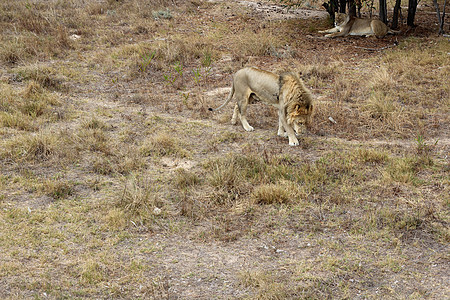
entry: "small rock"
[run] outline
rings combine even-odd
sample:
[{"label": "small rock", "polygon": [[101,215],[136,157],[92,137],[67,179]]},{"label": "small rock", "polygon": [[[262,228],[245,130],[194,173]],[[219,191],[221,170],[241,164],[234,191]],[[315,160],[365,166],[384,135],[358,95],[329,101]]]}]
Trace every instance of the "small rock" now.
[{"label": "small rock", "polygon": [[162,211],[160,208],[156,207],[155,207],[153,211],[153,214],[156,215],[160,215]]},{"label": "small rock", "polygon": [[72,34],[69,38],[72,40],[75,40],[73,41],[80,39],[81,37],[81,36],[76,34]]}]

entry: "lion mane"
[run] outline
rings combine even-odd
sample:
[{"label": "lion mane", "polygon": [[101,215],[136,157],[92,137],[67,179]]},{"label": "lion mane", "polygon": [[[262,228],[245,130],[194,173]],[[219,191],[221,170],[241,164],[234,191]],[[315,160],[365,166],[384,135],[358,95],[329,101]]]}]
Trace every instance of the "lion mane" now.
[{"label": "lion mane", "polygon": [[313,98],[309,90],[305,86],[302,80],[298,76],[297,74],[290,72],[281,74],[279,79],[280,93],[280,97],[284,96],[287,107],[286,109],[287,113],[286,115],[288,124],[293,124],[295,119],[304,118],[304,124],[308,126],[311,124],[314,113]]}]

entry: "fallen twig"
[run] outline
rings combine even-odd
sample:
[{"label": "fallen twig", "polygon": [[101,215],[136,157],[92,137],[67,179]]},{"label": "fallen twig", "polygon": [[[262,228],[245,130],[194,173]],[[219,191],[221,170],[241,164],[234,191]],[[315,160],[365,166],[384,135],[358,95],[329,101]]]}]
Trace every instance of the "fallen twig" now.
[{"label": "fallen twig", "polygon": [[398,42],[395,42],[393,45],[389,45],[384,47],[378,48],[370,48],[355,46],[355,48],[357,48],[369,51],[380,51],[390,48],[394,47],[398,45]]}]

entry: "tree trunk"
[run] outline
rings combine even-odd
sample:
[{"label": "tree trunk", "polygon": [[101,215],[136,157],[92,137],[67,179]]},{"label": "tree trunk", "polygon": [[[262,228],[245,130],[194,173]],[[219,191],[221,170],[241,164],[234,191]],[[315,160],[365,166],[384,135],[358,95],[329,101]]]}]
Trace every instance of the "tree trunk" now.
[{"label": "tree trunk", "polygon": [[346,11],[346,2],[348,1],[344,0],[339,0],[339,12],[341,13],[345,13]]},{"label": "tree trunk", "polygon": [[398,27],[398,23],[399,13],[401,9],[401,0],[396,0],[396,2],[394,8],[393,14],[392,27],[393,29],[397,29]]},{"label": "tree trunk", "polygon": [[418,0],[409,0],[408,7],[407,25],[413,27],[414,27],[414,21],[417,7],[418,3]]},{"label": "tree trunk", "polygon": [[329,14],[331,19],[332,19],[334,25],[335,19],[335,12],[339,11],[338,10],[338,6],[339,6],[338,0],[329,0],[329,2],[326,2],[321,5],[326,9],[326,10]]},{"label": "tree trunk", "polygon": [[361,18],[361,12],[362,4],[362,0],[356,0],[357,13],[357,17],[360,18]]},{"label": "tree trunk", "polygon": [[446,4],[447,0],[444,0],[443,13],[442,18],[442,22],[440,26],[440,30],[442,31],[442,34],[444,34],[444,30],[445,14]]},{"label": "tree trunk", "polygon": [[354,17],[355,15],[356,17],[356,7],[355,0],[348,0],[348,13],[349,15]]},{"label": "tree trunk", "polygon": [[379,18],[383,23],[387,24],[387,7],[386,0],[379,0]]},{"label": "tree trunk", "polygon": [[369,16],[371,20],[372,16],[372,12],[374,7],[373,2],[374,4],[374,0],[370,0],[370,1]]},{"label": "tree trunk", "polygon": [[434,5],[436,10],[439,26],[439,34],[442,35],[444,34],[444,30],[445,14],[446,4],[446,0],[444,0],[442,19],[440,13],[439,5],[437,1],[438,0],[433,0]]}]

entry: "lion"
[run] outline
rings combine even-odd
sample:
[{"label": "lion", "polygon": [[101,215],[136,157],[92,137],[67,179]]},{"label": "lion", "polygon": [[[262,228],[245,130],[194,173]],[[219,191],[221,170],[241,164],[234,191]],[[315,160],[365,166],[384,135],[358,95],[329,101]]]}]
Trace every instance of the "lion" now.
[{"label": "lion", "polygon": [[289,145],[294,146],[300,145],[295,133],[300,134],[303,125],[309,126],[312,120],[314,109],[313,97],[297,74],[290,72],[279,75],[252,67],[247,67],[236,72],[233,79],[231,90],[225,102],[219,107],[215,109],[209,108],[210,111],[219,110],[231,101],[234,94],[236,97],[236,103],[231,121],[232,125],[236,125],[238,115],[243,127],[247,131],[252,131],[255,129],[247,123],[246,114],[248,104],[254,101],[260,101],[272,105],[278,109],[279,122],[278,127],[278,136],[289,137]]},{"label": "lion", "polygon": [[329,30],[319,31],[319,33],[329,33],[325,37],[329,38],[346,36],[350,35],[359,36],[370,36],[374,35],[378,38],[382,38],[389,33],[399,33],[389,29],[386,24],[379,20],[365,19],[358,18],[342,13],[337,13],[335,20],[335,27]]}]

